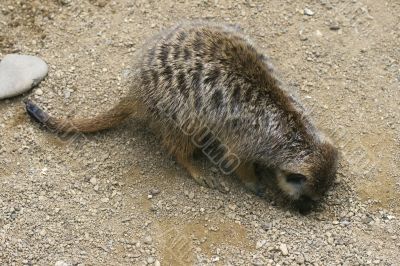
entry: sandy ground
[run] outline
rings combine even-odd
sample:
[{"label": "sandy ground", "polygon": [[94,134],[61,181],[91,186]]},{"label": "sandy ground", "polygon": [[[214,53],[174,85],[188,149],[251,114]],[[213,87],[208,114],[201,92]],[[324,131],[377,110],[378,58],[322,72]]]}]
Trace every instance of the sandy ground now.
[{"label": "sandy ground", "polygon": [[[148,1],[68,0],[22,1],[2,0],[0,4],[0,58],[9,53],[37,54],[50,65],[49,77],[29,94],[0,102],[0,265],[295,265],[399,265],[400,239],[400,61],[400,2],[367,0],[247,1]],[[221,177],[227,188],[227,193],[200,187],[165,152],[144,121],[130,120],[118,128],[95,134],[70,138],[55,135],[42,129],[25,116],[22,100],[27,97],[32,98],[52,114],[89,116],[108,109],[126,92],[133,53],[147,37],[179,20],[201,18],[237,23],[272,57],[285,82],[295,89],[317,124],[334,139],[341,151],[341,162],[337,182],[320,208],[306,216],[299,215],[271,197],[261,198],[251,194],[233,177]],[[221,175],[211,165],[201,161],[208,175]],[[304,14],[304,7],[311,10],[310,16]]]}]

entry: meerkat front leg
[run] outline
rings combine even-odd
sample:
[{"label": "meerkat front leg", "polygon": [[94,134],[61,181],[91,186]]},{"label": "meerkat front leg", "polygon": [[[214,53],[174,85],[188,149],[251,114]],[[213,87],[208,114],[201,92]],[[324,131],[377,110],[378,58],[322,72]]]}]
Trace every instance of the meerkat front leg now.
[{"label": "meerkat front leg", "polygon": [[248,189],[257,195],[263,195],[265,192],[266,187],[264,183],[259,176],[257,176],[255,172],[255,168],[253,162],[250,162],[242,161],[238,168],[235,171],[236,174]]},{"label": "meerkat front leg", "polygon": [[190,136],[187,136],[178,131],[173,130],[169,130],[167,134],[164,134],[163,139],[163,143],[167,148],[171,154],[175,156],[176,160],[182,167],[186,169],[191,176],[198,184],[215,189],[217,185],[215,180],[206,176],[207,175],[202,175],[200,169],[191,162],[192,157],[194,152],[197,148],[192,142]]},{"label": "meerkat front leg", "polygon": [[205,178],[201,173],[201,172],[198,167],[194,166],[190,160],[189,158],[180,155],[176,155],[176,158],[177,162],[187,170],[191,176],[198,184],[214,189],[216,188],[216,181],[210,178]]}]

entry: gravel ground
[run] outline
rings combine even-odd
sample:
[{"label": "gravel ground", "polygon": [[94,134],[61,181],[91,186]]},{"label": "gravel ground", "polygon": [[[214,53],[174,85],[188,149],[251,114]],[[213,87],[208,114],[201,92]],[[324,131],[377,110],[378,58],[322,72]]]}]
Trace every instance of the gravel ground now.
[{"label": "gravel ground", "polygon": [[[152,1],[64,0],[22,1],[2,0],[0,4],[0,57],[13,52],[40,56],[50,65],[49,76],[29,94],[0,102],[0,265],[7,265],[355,265],[399,265],[400,239],[399,215],[400,211],[400,1],[342,0],[267,1]],[[274,61],[284,81],[295,89],[317,124],[331,136],[341,149],[341,160],[338,180],[324,203],[314,212],[304,217],[272,197],[260,198],[250,193],[233,177],[222,177],[227,193],[200,187],[165,152],[154,135],[147,129],[145,121],[129,120],[120,127],[103,132],[74,138],[55,135],[42,129],[25,116],[22,100],[29,96],[54,115],[70,115],[89,116],[109,108],[124,94],[133,54],[146,37],[180,19],[207,18],[220,21],[239,23]],[[221,176],[209,163],[199,160],[207,174]]]}]

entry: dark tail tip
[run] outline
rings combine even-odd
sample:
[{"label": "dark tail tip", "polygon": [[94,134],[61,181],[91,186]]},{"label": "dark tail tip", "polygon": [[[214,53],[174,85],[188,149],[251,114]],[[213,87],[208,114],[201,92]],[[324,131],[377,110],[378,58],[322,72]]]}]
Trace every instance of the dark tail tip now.
[{"label": "dark tail tip", "polygon": [[46,124],[47,120],[48,122],[49,117],[45,112],[34,103],[33,102],[29,100],[25,100],[24,102],[25,104],[26,110],[30,117],[31,117],[36,121],[42,124]]}]

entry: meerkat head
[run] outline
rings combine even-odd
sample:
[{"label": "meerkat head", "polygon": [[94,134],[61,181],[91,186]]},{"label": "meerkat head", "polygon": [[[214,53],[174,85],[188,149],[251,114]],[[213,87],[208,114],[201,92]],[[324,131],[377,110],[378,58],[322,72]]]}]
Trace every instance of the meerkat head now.
[{"label": "meerkat head", "polygon": [[336,174],[338,155],[337,149],[333,146],[329,140],[325,140],[320,143],[316,144],[311,153],[303,158],[282,165],[275,170],[276,180],[278,186],[287,197],[293,201],[296,207],[302,212],[308,212],[311,208],[314,202],[318,201],[325,194],[332,184],[335,178]]}]

